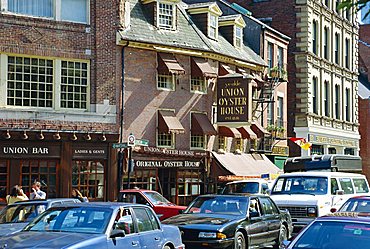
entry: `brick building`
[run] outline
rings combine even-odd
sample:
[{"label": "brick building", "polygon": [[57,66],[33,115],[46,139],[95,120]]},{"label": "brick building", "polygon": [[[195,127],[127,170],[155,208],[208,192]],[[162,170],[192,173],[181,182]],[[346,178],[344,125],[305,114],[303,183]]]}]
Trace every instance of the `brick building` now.
[{"label": "brick building", "polygon": [[304,150],[292,143],[290,149],[290,155],[335,154],[344,154],[359,155],[359,142],[358,99],[357,95],[358,87],[357,67],[358,47],[357,43],[358,37],[358,26],[356,14],[349,11],[339,11],[335,8],[340,1],[246,1],[232,0],[236,3],[251,11],[253,15],[268,23],[274,28],[281,30],[293,39],[289,42],[288,65],[288,136],[303,138],[313,144],[310,150]]},{"label": "brick building", "polygon": [[359,74],[360,72],[359,81],[359,109],[360,133],[361,137],[360,144],[360,156],[362,157],[363,167],[363,172],[367,177],[370,181],[370,147],[369,143],[370,139],[370,83],[369,75],[370,63],[370,25],[368,24],[366,25],[361,25],[359,35]]},{"label": "brick building", "polygon": [[0,3],[0,169],[0,198],[4,198],[12,185],[21,184],[28,193],[33,182],[38,179],[49,197],[64,197],[70,195],[72,188],[77,188],[92,200],[114,200],[116,196],[117,175],[116,160],[116,150],[112,150],[111,143],[119,140],[119,110],[121,78],[121,59],[120,52],[115,43],[116,32],[119,24],[119,7],[116,1],[65,1],[55,0],[46,2],[5,0]]}]

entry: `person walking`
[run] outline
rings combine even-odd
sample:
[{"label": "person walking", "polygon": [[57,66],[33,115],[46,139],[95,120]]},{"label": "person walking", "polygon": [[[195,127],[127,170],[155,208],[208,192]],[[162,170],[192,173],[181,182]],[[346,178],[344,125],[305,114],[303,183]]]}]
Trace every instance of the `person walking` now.
[{"label": "person walking", "polygon": [[30,198],[31,200],[36,199],[46,199],[46,193],[44,192],[40,189],[41,185],[41,183],[37,181],[35,181],[32,186],[32,191],[34,191],[30,193]]},{"label": "person walking", "polygon": [[9,195],[6,196],[6,197],[7,204],[11,204],[20,201],[28,200],[29,199],[26,194],[25,195],[21,186],[16,185],[14,186],[13,186],[11,190]]}]

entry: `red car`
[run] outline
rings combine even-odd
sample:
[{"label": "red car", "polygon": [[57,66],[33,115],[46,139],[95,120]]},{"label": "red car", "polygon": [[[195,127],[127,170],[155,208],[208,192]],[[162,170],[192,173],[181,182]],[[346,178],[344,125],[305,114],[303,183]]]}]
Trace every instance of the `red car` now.
[{"label": "red car", "polygon": [[161,220],[174,216],[179,214],[181,210],[185,210],[187,206],[180,206],[172,203],[156,191],[140,189],[128,189],[120,191],[120,196],[119,200],[122,202],[135,203],[141,204],[148,205],[153,208],[153,209],[160,219]]}]

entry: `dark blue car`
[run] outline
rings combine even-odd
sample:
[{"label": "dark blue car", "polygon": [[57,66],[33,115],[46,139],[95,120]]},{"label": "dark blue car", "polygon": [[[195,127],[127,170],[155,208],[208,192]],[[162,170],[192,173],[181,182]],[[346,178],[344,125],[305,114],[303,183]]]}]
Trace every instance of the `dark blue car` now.
[{"label": "dark blue car", "polygon": [[53,207],[45,211],[23,229],[19,232],[6,236],[0,237],[0,248],[10,248],[14,249],[33,248],[44,249],[49,248],[56,249],[60,248],[67,249],[83,249],[81,248],[98,249],[123,248],[127,249],[134,248],[182,249],[184,248],[181,239],[180,231],[177,227],[168,225],[162,225],[154,212],[151,208],[144,205],[123,203],[77,203],[63,206]]}]

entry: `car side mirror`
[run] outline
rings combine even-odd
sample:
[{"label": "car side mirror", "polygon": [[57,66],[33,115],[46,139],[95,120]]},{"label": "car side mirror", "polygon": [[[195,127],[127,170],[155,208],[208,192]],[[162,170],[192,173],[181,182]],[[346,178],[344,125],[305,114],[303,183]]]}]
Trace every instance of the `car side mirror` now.
[{"label": "car side mirror", "polygon": [[342,190],[336,190],[336,195],[344,195],[344,191]]},{"label": "car side mirror", "polygon": [[110,238],[125,237],[125,231],[120,229],[113,229],[111,233]]},{"label": "car side mirror", "polygon": [[249,213],[251,219],[252,218],[259,217],[259,215],[260,217],[259,212],[253,211]]}]

